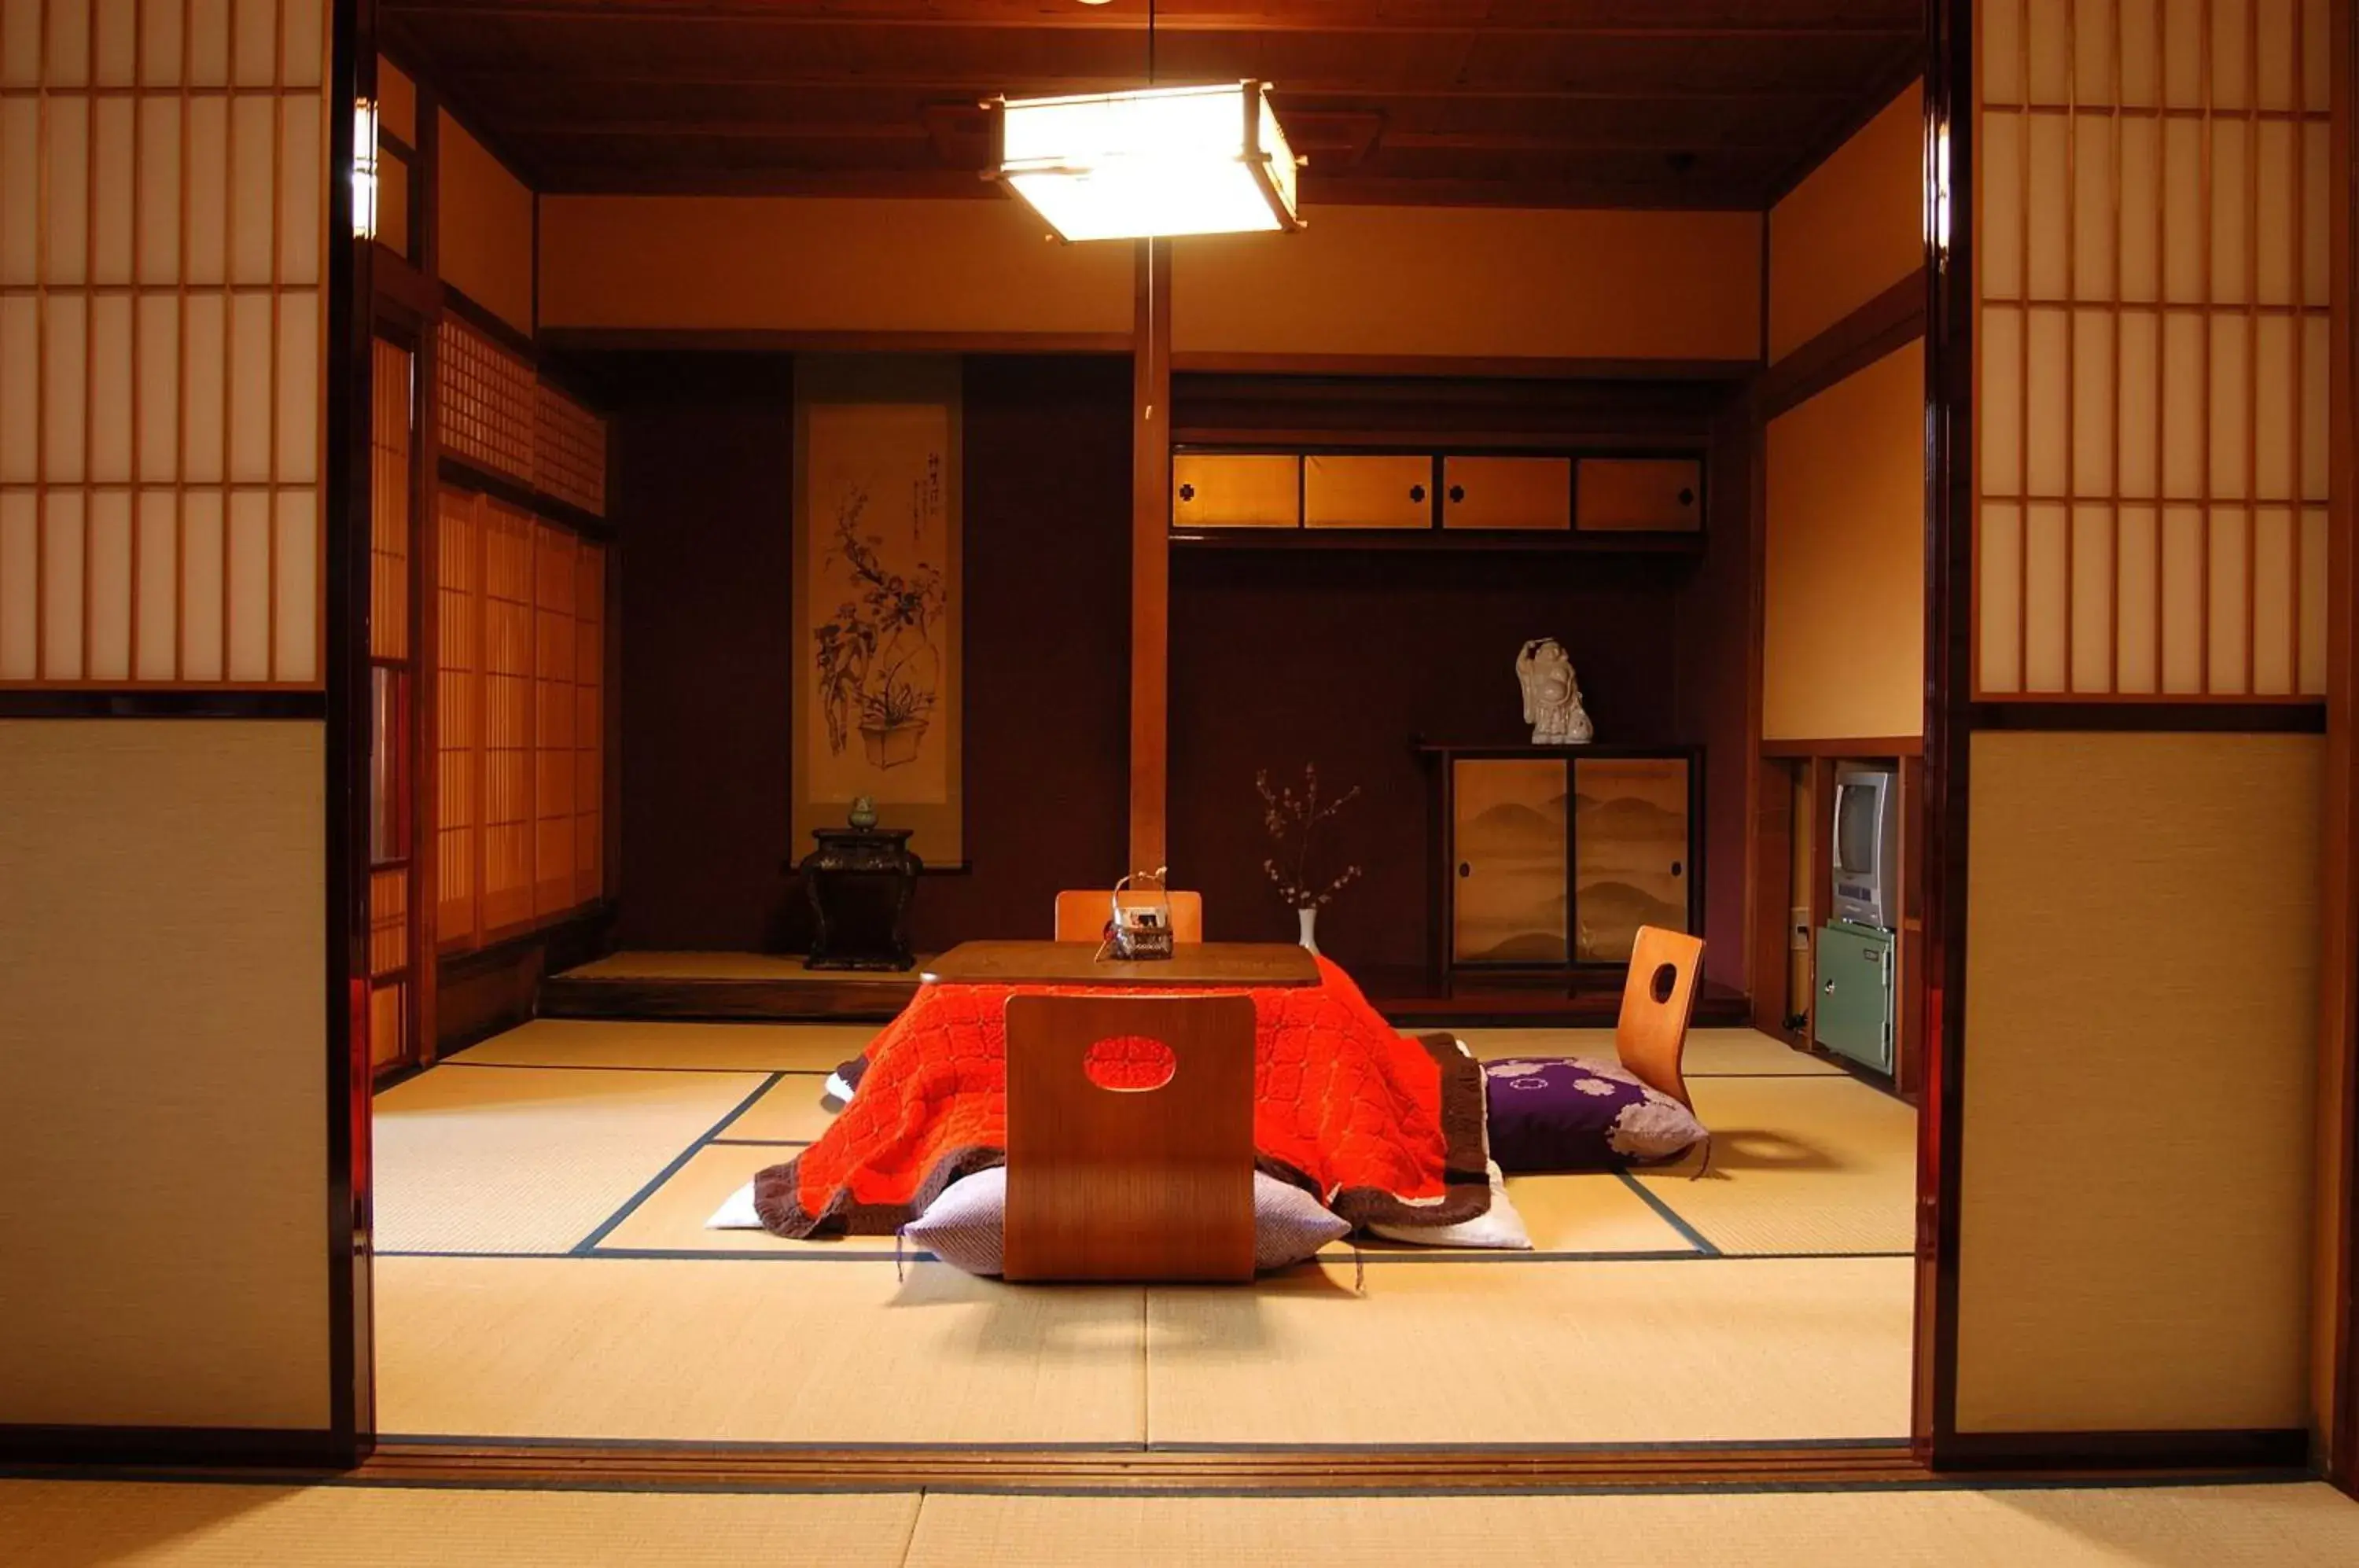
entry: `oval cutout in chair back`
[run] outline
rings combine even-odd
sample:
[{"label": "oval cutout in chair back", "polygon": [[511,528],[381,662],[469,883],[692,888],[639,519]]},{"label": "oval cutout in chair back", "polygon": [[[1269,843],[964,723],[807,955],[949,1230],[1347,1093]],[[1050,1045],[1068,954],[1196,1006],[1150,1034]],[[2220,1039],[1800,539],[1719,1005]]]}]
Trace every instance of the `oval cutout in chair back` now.
[{"label": "oval cutout in chair back", "polygon": [[1098,1040],[1086,1049],[1082,1062],[1083,1073],[1094,1086],[1113,1092],[1137,1093],[1161,1089],[1169,1083],[1176,1073],[1177,1055],[1162,1041],[1142,1036],[1127,1035]]},{"label": "oval cutout in chair back", "polygon": [[1657,966],[1650,978],[1649,993],[1653,1001],[1658,1005],[1666,1004],[1670,999],[1677,983],[1678,974],[1676,966],[1669,962]]}]

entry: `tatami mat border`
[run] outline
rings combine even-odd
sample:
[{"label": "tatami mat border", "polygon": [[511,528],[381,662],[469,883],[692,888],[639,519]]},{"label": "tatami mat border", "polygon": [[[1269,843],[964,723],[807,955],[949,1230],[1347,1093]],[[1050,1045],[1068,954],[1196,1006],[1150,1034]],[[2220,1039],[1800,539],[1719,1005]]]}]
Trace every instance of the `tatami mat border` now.
[{"label": "tatami mat border", "polygon": [[[1647,1205],[1706,1258],[1717,1258],[1724,1256],[1720,1249],[1670,1206],[1666,1201],[1625,1171],[1614,1172],[1624,1184],[1638,1195]],[[1813,1254],[1812,1256],[1832,1256],[1836,1255]]]},{"label": "tatami mat border", "polygon": [[727,1130],[788,1075],[783,1070],[766,1073],[762,1083],[737,1103],[735,1106],[681,1151],[617,1210],[571,1249],[571,1257],[589,1254],[689,1162],[696,1153]]}]

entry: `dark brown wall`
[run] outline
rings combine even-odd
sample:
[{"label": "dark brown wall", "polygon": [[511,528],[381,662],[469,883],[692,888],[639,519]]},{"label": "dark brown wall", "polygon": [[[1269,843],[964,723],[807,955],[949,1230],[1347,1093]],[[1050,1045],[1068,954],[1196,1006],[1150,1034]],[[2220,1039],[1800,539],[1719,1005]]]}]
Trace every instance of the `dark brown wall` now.
[{"label": "dark brown wall", "polygon": [[1705,973],[1709,981],[1742,989],[1747,981],[1745,880],[1748,722],[1756,593],[1751,530],[1751,423],[1740,408],[1725,410],[1713,432],[1706,553],[1679,593],[1675,713],[1680,734],[1705,744]]},{"label": "dark brown wall", "polygon": [[[1202,889],[1214,937],[1289,936],[1294,919],[1266,883],[1256,769],[1296,779],[1305,760],[1364,792],[1336,825],[1335,849],[1366,871],[1321,917],[1322,946],[1360,966],[1422,964],[1429,952],[1428,786],[1410,737],[1509,743],[1524,737],[1512,659],[1524,638],[1553,634],[1568,645],[1602,735],[1636,744],[1701,741],[1707,746],[1707,928],[1714,978],[1741,975],[1745,608],[1750,586],[1744,528],[1744,440],[1715,455],[1711,545],[1703,561],[1638,556],[1204,551],[1180,555],[1173,574],[1171,853],[1175,883]],[[807,937],[799,896],[779,864],[793,854],[788,827],[791,366],[782,356],[613,360],[597,367],[618,408],[623,781],[620,943],[650,948],[796,949]],[[964,377],[965,789],[968,871],[925,878],[913,910],[914,937],[929,950],[969,937],[1046,934],[1059,887],[1107,885],[1125,868],[1129,366],[1119,357],[972,357]],[[1428,430],[1440,421],[1656,442],[1701,441],[1727,399],[1726,387],[1655,384],[1510,384],[1459,388],[1443,408],[1425,387],[1204,380],[1188,384],[1178,403],[1181,426]]]},{"label": "dark brown wall", "polygon": [[1290,936],[1296,920],[1267,882],[1256,770],[1297,782],[1305,761],[1317,763],[1324,785],[1364,791],[1332,826],[1332,855],[1364,870],[1320,916],[1321,947],[1349,967],[1422,967],[1432,953],[1431,779],[1410,749],[1412,736],[1472,745],[1527,741],[1512,661],[1525,639],[1553,635],[1567,647],[1601,739],[1631,744],[1703,745],[1706,973],[1720,983],[1741,984],[1747,622],[1751,573],[1747,533],[1749,441],[1725,384],[1629,382],[1356,383],[1201,376],[1182,379],[1176,419],[1209,440],[1267,430],[1398,430],[1405,441],[1447,444],[1450,431],[1529,433],[1593,448],[1711,447],[1707,546],[1702,559],[1602,554],[1202,550],[1178,556],[1173,572],[1170,837],[1174,881],[1204,890],[1208,934],[1219,940]]},{"label": "dark brown wall", "polygon": [[926,879],[913,914],[913,936],[921,949],[936,950],[969,937],[1049,937],[1060,887],[1108,886],[1123,873],[1126,831],[1131,370],[1126,357],[969,357],[964,382],[964,800],[968,875]]},{"label": "dark brown wall", "polygon": [[636,357],[595,367],[617,401],[614,423],[620,618],[621,852],[616,942],[625,948],[756,950],[780,938],[781,861],[788,853],[790,529],[792,428],[790,362],[777,356]]},{"label": "dark brown wall", "polygon": [[1422,966],[1430,952],[1430,779],[1411,739],[1508,745],[1529,739],[1513,662],[1524,640],[1554,635],[1567,647],[1600,735],[1631,744],[1680,741],[1674,714],[1678,583],[1692,568],[1665,558],[1546,554],[1238,550],[1190,552],[1175,561],[1172,621],[1170,837],[1174,881],[1204,890],[1208,937],[1241,941],[1291,935],[1296,919],[1268,883],[1256,771],[1266,768],[1275,782],[1299,782],[1304,762],[1316,763],[1323,789],[1358,785],[1363,792],[1328,829],[1332,857],[1364,868],[1320,916],[1321,948],[1349,968]]},{"label": "dark brown wall", "polygon": [[[789,844],[792,366],[784,356],[709,355],[603,361],[593,369],[617,404],[618,523],[622,539],[622,867],[617,942],[625,947],[797,950],[808,938],[805,908],[781,863],[808,847]],[[1125,802],[1129,365],[1106,358],[972,357],[964,377],[964,790],[969,869],[924,878],[912,911],[913,936],[923,950],[970,937],[1047,935],[1058,887],[1108,883],[1121,872]]]}]

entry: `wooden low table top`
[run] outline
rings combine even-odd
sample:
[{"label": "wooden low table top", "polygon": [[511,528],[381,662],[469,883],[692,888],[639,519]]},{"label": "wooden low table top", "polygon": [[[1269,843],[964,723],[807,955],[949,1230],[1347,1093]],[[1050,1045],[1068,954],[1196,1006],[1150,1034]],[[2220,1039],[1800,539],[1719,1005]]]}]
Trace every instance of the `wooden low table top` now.
[{"label": "wooden low table top", "polygon": [[1134,988],[1188,986],[1305,986],[1318,984],[1321,975],[1310,953],[1295,943],[1213,942],[1178,945],[1172,959],[1126,962],[1096,961],[1098,943],[1027,941],[985,941],[960,943],[942,953],[923,970],[921,977],[927,983],[1076,985]]}]

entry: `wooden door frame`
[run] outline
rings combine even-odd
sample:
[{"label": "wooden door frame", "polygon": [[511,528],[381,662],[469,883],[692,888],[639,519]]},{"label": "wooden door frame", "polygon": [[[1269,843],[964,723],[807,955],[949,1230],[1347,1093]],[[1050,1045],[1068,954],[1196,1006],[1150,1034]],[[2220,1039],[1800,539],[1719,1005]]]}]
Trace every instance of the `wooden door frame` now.
[{"label": "wooden door frame", "polygon": [[2319,1265],[2331,1273],[2315,1286],[2322,1331],[2313,1341],[2334,1363],[2324,1378],[2312,1377],[2328,1400],[2320,1423],[2325,1473],[2346,1492],[2359,1496],[2359,539],[2354,539],[2354,511],[2359,506],[2359,272],[2353,264],[2359,226],[2359,37],[2353,0],[2329,0],[2333,125],[2331,134],[2330,299],[2338,309],[2331,319],[2329,444],[2328,689],[2321,870],[2320,1188]]},{"label": "wooden door frame", "polygon": [[[402,1053],[390,1063],[381,1063],[371,1041],[371,1087],[395,1074],[421,1069],[434,1061],[435,994],[440,954],[435,950],[436,883],[432,743],[437,594],[431,536],[436,530],[431,452],[424,424],[429,411],[431,318],[421,319],[397,301],[381,295],[372,300],[372,357],[375,342],[387,343],[408,355],[411,380],[406,602],[408,656],[405,661],[408,690],[401,739],[408,755],[400,778],[406,840],[408,973],[407,1035]],[[369,522],[374,544],[375,376],[370,377],[372,432]],[[378,867],[374,862],[366,868],[372,879]]]},{"label": "wooden door frame", "polygon": [[[1772,1443],[1709,1453],[1538,1450],[1504,1465],[1495,1453],[1443,1449],[1330,1454],[1078,1454],[1044,1448],[985,1454],[926,1445],[887,1454],[829,1448],[764,1454],[614,1448],[549,1453],[526,1445],[405,1443],[386,1448],[361,1474],[386,1478],[631,1480],[710,1485],[733,1479],[764,1484],[1037,1486],[1072,1489],[1383,1490],[1419,1485],[1463,1487],[1684,1484],[1875,1486],[1921,1480],[1940,1470],[2049,1472],[2065,1466],[2082,1475],[2292,1463],[2276,1434],[2093,1432],[1962,1439],[1955,1426],[1967,792],[1969,740],[1980,718],[1972,699],[1972,334],[1973,141],[1970,118],[1952,122],[1952,105],[1973,105],[1970,0],[1928,0],[1927,131],[1960,124],[1950,142],[1951,241],[1946,259],[1927,237],[1927,696],[1921,829],[1926,867],[1925,1103],[1922,1120],[1914,1414],[1911,1448],[1815,1449]],[[1160,859],[1163,681],[1168,647],[1168,442],[1147,440],[1168,427],[1169,291],[1147,287],[1160,271],[1154,247],[1141,246],[1134,417],[1140,438],[1133,483],[1132,853]],[[353,1391],[340,1399],[339,1423],[358,1454],[371,1447],[370,1369],[364,1356],[351,1367]],[[359,1323],[366,1324],[367,1263],[364,1216],[351,1257]],[[364,1213],[366,1157],[364,1098],[347,1179]],[[2068,715],[2017,709],[2014,724],[2105,724],[2113,715],[2083,709]],[[369,9],[369,0],[337,0],[340,37]],[[2354,1421],[2347,1351],[2337,1384],[2345,1424]],[[2349,279],[2346,225],[2338,208],[2337,287]],[[2338,322],[2338,395],[2350,369],[2347,321]],[[2349,443],[2337,422],[2338,511]],[[2358,1454],[2338,1443],[2336,1474],[2346,1479]],[[2347,39],[2350,0],[2334,0],[2339,39]],[[2337,106],[2348,102],[2347,71],[2338,62]],[[2348,744],[2348,679],[2337,709]],[[356,429],[366,440],[365,387]],[[2359,1336],[2359,1319],[2346,1320],[2343,1339]],[[2353,1236],[2341,1247],[2347,1281]],[[2213,708],[2207,724],[2238,718]]]},{"label": "wooden door frame", "polygon": [[325,648],[327,887],[327,1140],[330,1425],[325,1447],[336,1463],[355,1464],[373,1448],[375,1428],[373,1291],[369,916],[370,610],[375,241],[356,239],[353,231],[353,103],[375,100],[375,0],[330,0],[325,222],[328,234],[326,362],[322,384],[326,432],[322,493]]},{"label": "wooden door frame", "polygon": [[[1680,1484],[1875,1486],[1922,1480],[1937,1467],[2072,1468],[2084,1476],[2169,1465],[2199,1468],[2282,1462],[2283,1454],[2228,1433],[2057,1433],[2044,1443],[1961,1442],[1955,1424],[1964,887],[1969,738],[1978,724],[1971,689],[1972,445],[1972,135],[1951,137],[1951,237],[1946,267],[1928,265],[1928,640],[1925,772],[1927,1079],[1922,1144],[1915,1414],[1913,1449],[1816,1449],[1774,1444],[1707,1453],[1542,1451],[1515,1456],[1463,1449],[1335,1454],[1081,1454],[1047,1449],[998,1452],[919,1447],[891,1454],[832,1448],[766,1454],[642,1449],[534,1451],[527,1445],[398,1444],[360,1467],[364,1478],[602,1482],[837,1485],[1378,1490],[1421,1485],[1475,1488]],[[326,567],[329,859],[327,895],[329,1248],[332,1464],[353,1464],[375,1447],[371,1331],[365,919],[367,453],[370,430],[368,246],[331,245]],[[2344,614],[2328,742],[2348,773],[2352,730],[2349,517],[2351,324],[2347,309],[2335,323],[2335,591]],[[1928,0],[1928,133],[1973,103],[1970,0]],[[2349,1283],[2359,1216],[2344,1210],[2332,1474],[2350,1487],[2359,1468],[2359,1394],[2350,1372],[2359,1328]],[[2337,112],[2336,299],[2350,298],[2350,0],[2334,0]],[[374,0],[332,0],[332,95],[374,95]],[[1163,467],[1142,454],[1135,473],[1133,539],[1162,553]],[[351,167],[351,116],[331,114],[330,169]],[[350,234],[350,185],[332,177],[327,211],[332,234]],[[223,1458],[128,1438],[117,1457]],[[2354,879],[2350,835],[2325,874],[2347,898]],[[1159,602],[1160,561],[1134,561],[1135,587]],[[1151,759],[1160,779],[1159,736],[1134,729],[1134,769]],[[1145,822],[1134,796],[1134,848],[1159,837],[1159,808]],[[1133,724],[1160,720],[1160,691],[1145,692],[1134,670],[1134,697],[1154,700]],[[1142,334],[1151,345],[1169,326],[1141,310]],[[2351,1191],[2352,1150],[2346,1139],[2338,1180]],[[2072,724],[2105,723],[2107,714],[2082,710]],[[2334,1046],[2349,1060],[2348,1030]]]}]

